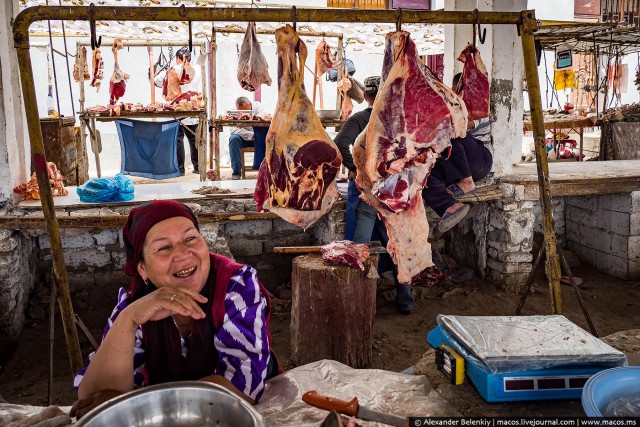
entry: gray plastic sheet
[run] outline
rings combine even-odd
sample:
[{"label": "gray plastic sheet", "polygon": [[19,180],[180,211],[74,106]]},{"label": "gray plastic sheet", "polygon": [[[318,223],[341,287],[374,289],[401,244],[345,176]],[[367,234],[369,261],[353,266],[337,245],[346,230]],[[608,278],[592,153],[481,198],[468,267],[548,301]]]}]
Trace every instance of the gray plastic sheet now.
[{"label": "gray plastic sheet", "polygon": [[[439,393],[432,389],[426,377],[410,375],[375,369],[355,369],[333,360],[323,360],[298,367],[284,373],[268,381],[263,397],[256,408],[263,416],[266,425],[277,427],[318,427],[327,416],[329,412],[309,406],[301,400],[302,395],[308,391],[315,390],[320,394],[347,401],[357,396],[360,405],[379,411],[405,417],[410,416],[462,416]],[[356,420],[360,425],[369,427],[378,426],[382,427],[386,424]]]},{"label": "gray plastic sheet", "polygon": [[581,363],[599,363],[614,367],[627,365],[627,360],[625,355],[560,315],[516,316],[466,316],[438,315],[437,322],[443,327],[490,369],[494,373],[502,373]]}]

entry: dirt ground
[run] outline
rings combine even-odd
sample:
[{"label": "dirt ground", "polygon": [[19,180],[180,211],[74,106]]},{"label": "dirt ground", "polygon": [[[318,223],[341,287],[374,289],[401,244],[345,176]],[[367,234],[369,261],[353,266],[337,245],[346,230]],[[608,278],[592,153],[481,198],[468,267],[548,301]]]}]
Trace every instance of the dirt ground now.
[{"label": "dirt ground", "polygon": [[[468,380],[461,386],[447,385],[444,376],[434,368],[433,353],[426,341],[426,334],[436,325],[436,314],[483,315],[512,315],[518,299],[517,295],[505,293],[478,279],[472,279],[460,284],[428,288],[416,288],[418,300],[412,314],[405,316],[396,313],[391,297],[392,291],[379,287],[377,309],[374,327],[374,355],[373,368],[400,371],[419,363],[434,388],[465,416],[495,415],[566,416],[584,415],[579,400],[564,401],[490,404],[485,403]],[[14,355],[0,373],[0,394],[10,403],[41,405],[47,404],[48,371],[48,289],[39,289],[34,294],[27,315],[27,323]],[[625,330],[640,329],[640,282],[622,281],[583,266],[575,272],[586,280],[581,293],[601,337]],[[75,400],[69,363],[66,354],[65,342],[58,315],[56,322],[56,334],[54,354],[54,370],[51,402],[61,405],[69,405]],[[107,317],[115,304],[116,289],[104,289],[82,299],[76,306],[76,311],[96,338],[100,337]],[[286,302],[276,305],[271,327],[275,349],[285,370],[294,367],[291,360],[288,306]],[[551,314],[551,305],[547,286],[540,270],[533,291],[528,297],[522,315]],[[564,313],[569,319],[588,330],[587,324],[572,289],[563,285],[563,301]],[[88,340],[80,333],[83,356],[92,351]],[[640,364],[639,352],[640,348],[636,345],[630,355],[632,364]],[[280,296],[286,298],[284,290]]]}]

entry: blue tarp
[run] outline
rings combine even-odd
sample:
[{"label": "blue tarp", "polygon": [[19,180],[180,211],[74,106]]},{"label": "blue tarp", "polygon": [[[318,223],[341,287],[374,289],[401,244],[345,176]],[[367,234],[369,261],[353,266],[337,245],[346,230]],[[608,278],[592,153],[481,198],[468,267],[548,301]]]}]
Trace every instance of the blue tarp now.
[{"label": "blue tarp", "polygon": [[152,122],[123,119],[115,121],[119,137],[122,152],[121,161],[121,174],[156,179],[166,179],[180,176],[180,171],[178,167],[176,148],[179,125],[178,121]]}]

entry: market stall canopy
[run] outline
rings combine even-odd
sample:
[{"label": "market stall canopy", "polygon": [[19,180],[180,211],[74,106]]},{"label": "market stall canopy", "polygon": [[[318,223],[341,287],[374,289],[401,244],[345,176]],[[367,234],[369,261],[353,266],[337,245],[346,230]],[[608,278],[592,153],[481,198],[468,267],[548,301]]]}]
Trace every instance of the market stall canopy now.
[{"label": "market stall canopy", "polygon": [[[98,36],[111,37],[119,36],[124,39],[149,40],[147,39],[174,41],[181,38],[188,41],[188,22],[130,21],[96,21],[96,29]],[[356,25],[345,23],[312,23],[297,25],[298,30],[332,33],[342,33],[348,50],[370,53],[383,53],[386,34],[395,30],[395,24],[361,24]],[[92,2],[99,6],[174,7],[184,4],[190,7],[251,7],[251,3],[174,0],[61,0],[62,6],[89,6]],[[403,24],[403,30],[409,31],[420,55],[444,54],[444,26],[428,24]],[[65,34],[72,37],[79,36],[90,37],[89,21],[64,21]],[[201,41],[211,38],[212,22],[199,22],[192,25],[194,39]],[[48,22],[34,22],[30,28],[30,35],[35,36],[48,36]],[[241,44],[244,34],[219,33],[218,41],[229,41]],[[47,5],[47,0],[20,0],[21,9],[32,6]],[[281,27],[284,23],[257,23],[257,30],[274,30]],[[218,22],[216,28],[233,28],[246,29],[245,24]],[[51,21],[51,30],[54,35],[62,35],[62,27],[60,22]],[[260,42],[264,44],[276,44],[273,36],[259,35]],[[315,46],[319,39],[302,37],[305,42]],[[270,4],[262,0],[258,7],[289,6]],[[48,5],[55,6],[59,4],[58,0],[48,0]],[[329,44],[336,43],[330,39]]]},{"label": "market stall canopy", "polygon": [[535,38],[541,45],[544,50],[553,50],[562,46],[569,46],[576,52],[594,52],[598,51],[602,53],[609,51],[612,46],[620,46],[621,53],[628,54],[640,51],[640,27],[621,27],[613,23],[579,23],[544,21],[534,33]]}]

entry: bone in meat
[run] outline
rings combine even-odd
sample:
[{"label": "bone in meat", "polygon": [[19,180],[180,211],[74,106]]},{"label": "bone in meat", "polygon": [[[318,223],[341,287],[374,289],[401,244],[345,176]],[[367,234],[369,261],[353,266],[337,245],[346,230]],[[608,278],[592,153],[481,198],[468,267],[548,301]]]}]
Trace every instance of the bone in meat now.
[{"label": "bone in meat", "polygon": [[270,86],[272,81],[269,75],[267,61],[262,52],[256,34],[254,22],[249,22],[240,52],[237,76],[239,82],[242,88],[249,91],[255,91],[262,83]]},{"label": "bone in meat", "polygon": [[430,246],[428,242],[428,224],[421,194],[437,154],[449,147],[451,138],[466,136],[467,112],[463,102],[453,91],[442,84],[418,58],[415,45],[409,37],[409,32],[397,31],[387,35],[382,74],[383,83],[373,108],[368,126],[357,139],[354,146],[354,160],[357,170],[356,184],[362,192],[362,198],[376,210],[386,225],[389,237],[388,250],[398,268],[398,278],[401,283],[411,283],[414,277],[432,264]]},{"label": "bone in meat", "polygon": [[469,44],[459,55],[458,60],[464,63],[462,75],[455,90],[457,94],[461,96],[465,104],[469,114],[469,120],[475,120],[485,118],[489,116],[489,107],[490,87],[487,70],[481,58],[478,50]]},{"label": "bone in meat", "polygon": [[304,89],[304,66],[307,55],[306,46],[290,25],[276,30],[276,40],[278,53],[278,78],[279,90],[276,108],[266,140],[266,155],[260,170],[254,198],[258,204],[258,210],[268,209],[290,222],[306,229],[329,211],[338,196],[334,181],[342,161],[340,153],[323,127]]},{"label": "bone in meat", "polygon": [[118,62],[117,50],[119,50],[123,48],[122,40],[118,37],[116,37],[113,42],[112,51],[114,55],[114,59],[115,63],[114,67],[114,71],[111,77],[109,90],[110,96],[110,104],[115,104],[117,100],[121,98],[124,94],[126,89],[126,81],[130,76],[126,73],[121,71]]},{"label": "bone in meat", "polygon": [[92,66],[93,76],[90,85],[92,87],[96,87],[98,92],[101,85],[101,81],[103,78],[103,71],[104,65],[101,53],[99,48],[93,49],[92,58]]}]

